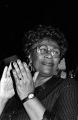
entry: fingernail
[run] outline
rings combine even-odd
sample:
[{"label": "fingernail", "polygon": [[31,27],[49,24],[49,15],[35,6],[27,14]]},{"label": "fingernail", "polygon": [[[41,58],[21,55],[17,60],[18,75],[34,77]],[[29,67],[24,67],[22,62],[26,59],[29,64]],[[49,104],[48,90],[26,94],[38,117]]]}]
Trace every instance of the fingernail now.
[{"label": "fingernail", "polygon": [[13,65],[16,65],[16,62],[13,62]]},{"label": "fingernail", "polygon": [[24,62],[23,62],[26,67],[28,65]]},{"label": "fingernail", "polygon": [[16,61],[19,63],[22,61],[19,59]]},{"label": "fingernail", "polygon": [[9,67],[11,70],[12,67],[11,63],[10,63]]}]

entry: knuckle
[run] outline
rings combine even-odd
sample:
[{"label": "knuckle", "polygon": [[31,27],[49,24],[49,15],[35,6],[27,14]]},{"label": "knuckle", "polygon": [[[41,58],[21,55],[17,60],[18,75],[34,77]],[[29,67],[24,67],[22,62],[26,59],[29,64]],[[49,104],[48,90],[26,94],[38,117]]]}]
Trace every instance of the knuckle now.
[{"label": "knuckle", "polygon": [[21,68],[21,72],[25,72],[24,68],[22,66]]}]

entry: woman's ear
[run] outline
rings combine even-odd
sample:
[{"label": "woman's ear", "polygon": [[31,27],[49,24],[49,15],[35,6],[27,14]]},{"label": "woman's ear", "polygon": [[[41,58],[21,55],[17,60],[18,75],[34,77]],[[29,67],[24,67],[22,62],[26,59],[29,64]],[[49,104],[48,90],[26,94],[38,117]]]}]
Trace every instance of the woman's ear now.
[{"label": "woman's ear", "polygon": [[63,58],[60,62],[58,66],[58,69],[61,70],[66,70],[66,65],[65,58]]}]

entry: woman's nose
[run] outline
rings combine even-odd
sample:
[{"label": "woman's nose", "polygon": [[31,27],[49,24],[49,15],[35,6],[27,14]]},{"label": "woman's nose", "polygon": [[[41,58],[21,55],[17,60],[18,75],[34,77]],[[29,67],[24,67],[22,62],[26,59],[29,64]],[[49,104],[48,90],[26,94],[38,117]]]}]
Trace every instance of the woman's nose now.
[{"label": "woman's nose", "polygon": [[51,53],[47,53],[46,56],[48,58],[52,58],[52,57]]}]

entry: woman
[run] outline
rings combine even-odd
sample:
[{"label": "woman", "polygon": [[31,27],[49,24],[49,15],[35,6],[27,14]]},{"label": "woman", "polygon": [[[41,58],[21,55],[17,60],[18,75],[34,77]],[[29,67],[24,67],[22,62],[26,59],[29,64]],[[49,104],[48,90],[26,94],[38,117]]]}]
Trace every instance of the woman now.
[{"label": "woman", "polygon": [[[63,34],[58,31],[50,26],[42,26],[40,25],[34,30],[28,32],[25,36],[25,52],[26,56],[27,64],[18,59],[16,62],[13,62],[13,69],[10,67],[8,68],[7,73],[12,69],[12,73],[13,77],[12,76],[11,81],[12,81],[13,78],[15,81],[15,87],[13,87],[12,83],[11,83],[12,87],[11,86],[12,92],[11,96],[8,97],[11,98],[7,104],[1,116],[4,120],[6,115],[6,119],[19,120],[29,120],[27,119],[34,120],[76,120],[78,115],[78,94],[77,96],[78,84],[75,80],[71,79],[63,79],[60,77],[60,73],[59,66],[64,56],[67,49],[67,44],[66,39],[65,39]],[[8,110],[10,112],[7,112],[7,108]],[[15,96],[12,98],[10,97]],[[9,113],[9,118],[8,116]]]}]

